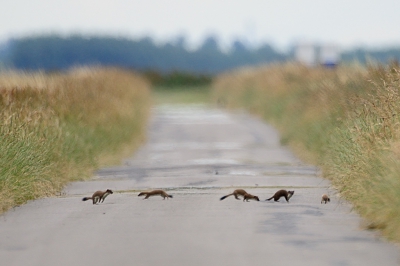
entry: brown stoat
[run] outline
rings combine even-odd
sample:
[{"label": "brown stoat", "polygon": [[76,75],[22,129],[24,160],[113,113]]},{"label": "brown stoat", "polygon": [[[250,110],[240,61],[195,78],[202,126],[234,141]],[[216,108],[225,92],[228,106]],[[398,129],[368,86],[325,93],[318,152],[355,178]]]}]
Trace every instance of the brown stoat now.
[{"label": "brown stoat", "polygon": [[234,197],[238,200],[240,200],[239,196],[241,196],[243,197],[243,201],[249,201],[250,199],[253,200],[259,201],[259,198],[256,196],[250,194],[245,191],[246,190],[241,189],[237,189],[232,193],[227,195],[220,198],[220,200],[223,200],[228,197],[234,195]]},{"label": "brown stoat", "polygon": [[93,197],[85,197],[81,200],[84,201],[86,201],[92,199],[93,203],[94,204],[101,203],[99,202],[104,202],[105,198],[110,194],[113,194],[113,191],[109,189],[105,190],[107,191],[97,191],[91,196]]},{"label": "brown stoat", "polygon": [[258,197],[259,196],[255,196],[251,194],[247,193],[246,193],[243,198],[243,201],[247,200],[246,201],[248,202],[250,200],[260,201]]},{"label": "brown stoat", "polygon": [[330,202],[330,199],[328,195],[324,194],[322,195],[321,204],[324,202],[326,204],[328,202]]},{"label": "brown stoat", "polygon": [[143,192],[139,193],[138,197],[139,196],[141,196],[145,195],[145,198],[143,199],[147,199],[152,196],[158,196],[158,195],[162,197],[163,197],[164,201],[166,197],[167,198],[173,198],[173,196],[166,193],[165,191],[161,190],[152,190],[154,191],[147,192]]},{"label": "brown stoat", "polygon": [[281,197],[285,197],[286,201],[289,202],[289,199],[293,196],[294,192],[295,191],[292,191],[280,190],[276,192],[271,198],[265,200],[268,201],[272,199],[274,199],[274,201],[279,202],[279,200]]}]

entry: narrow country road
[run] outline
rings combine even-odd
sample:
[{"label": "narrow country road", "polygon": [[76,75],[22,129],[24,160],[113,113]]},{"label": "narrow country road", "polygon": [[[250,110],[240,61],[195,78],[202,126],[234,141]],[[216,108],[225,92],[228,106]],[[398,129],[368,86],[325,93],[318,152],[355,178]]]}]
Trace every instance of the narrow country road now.
[{"label": "narrow country road", "polygon": [[[71,183],[62,197],[37,200],[12,210],[0,217],[0,264],[5,266],[22,265],[48,266],[157,265],[230,265],[386,265],[400,265],[399,248],[381,239],[376,232],[362,230],[360,219],[346,202],[341,200],[326,180],[319,178],[316,167],[303,164],[289,150],[279,145],[279,137],[274,129],[255,118],[243,113],[231,113],[198,105],[186,106],[160,106],[156,108],[150,125],[148,141],[133,157],[126,160],[123,165],[99,170],[91,181]],[[261,202],[236,200],[232,196],[220,202],[220,198],[237,188],[242,188],[260,198]],[[102,204],[94,205],[89,201],[82,202],[80,198],[108,188],[115,191]],[[281,188],[296,191],[289,203],[264,201]],[[139,191],[161,188],[173,195],[172,199],[164,200],[160,197],[152,197],[146,200],[138,196]],[[320,203],[323,193],[331,194],[331,202],[325,205]]]}]

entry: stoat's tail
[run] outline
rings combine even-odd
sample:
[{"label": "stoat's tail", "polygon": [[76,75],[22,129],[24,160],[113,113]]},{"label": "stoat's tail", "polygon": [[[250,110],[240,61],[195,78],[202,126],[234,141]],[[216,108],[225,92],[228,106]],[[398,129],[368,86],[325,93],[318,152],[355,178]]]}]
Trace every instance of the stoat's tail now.
[{"label": "stoat's tail", "polygon": [[85,197],[81,199],[83,200],[81,201],[86,201],[92,199],[92,197]]},{"label": "stoat's tail", "polygon": [[172,195],[168,195],[168,197],[173,198],[173,196]]},{"label": "stoat's tail", "polygon": [[138,196],[142,196],[147,194],[144,192],[142,192],[138,194]]},{"label": "stoat's tail", "polygon": [[267,201],[271,200],[272,198],[273,200],[273,196],[270,198],[265,200]]},{"label": "stoat's tail", "polygon": [[230,194],[229,194],[220,198],[220,200],[223,200],[228,197],[234,194],[232,193]]}]

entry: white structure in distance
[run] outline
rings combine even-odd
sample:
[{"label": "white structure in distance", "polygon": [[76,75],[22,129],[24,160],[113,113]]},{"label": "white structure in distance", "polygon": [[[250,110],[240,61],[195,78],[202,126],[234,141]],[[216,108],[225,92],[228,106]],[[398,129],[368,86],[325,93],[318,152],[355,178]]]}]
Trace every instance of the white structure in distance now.
[{"label": "white structure in distance", "polygon": [[295,46],[294,56],[296,61],[308,67],[314,67],[318,65],[327,67],[332,68],[338,65],[340,61],[340,50],[338,46],[334,44],[328,44],[316,45],[312,43],[302,43]]}]

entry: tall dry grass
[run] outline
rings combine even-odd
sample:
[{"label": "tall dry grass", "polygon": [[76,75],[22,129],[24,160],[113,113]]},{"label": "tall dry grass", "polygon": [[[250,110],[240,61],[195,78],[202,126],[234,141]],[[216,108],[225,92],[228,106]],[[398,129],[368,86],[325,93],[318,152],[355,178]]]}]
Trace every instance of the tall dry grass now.
[{"label": "tall dry grass", "polygon": [[144,138],[144,131],[150,107],[150,92],[148,83],[137,74],[116,69],[102,69],[80,68],[64,74],[25,73],[9,72],[0,74],[0,180],[0,213],[11,207],[22,204],[28,200],[57,194],[67,182],[84,178],[90,176],[92,171],[101,164],[115,162],[128,147],[131,152]]},{"label": "tall dry grass", "polygon": [[375,66],[367,69],[355,66],[333,69],[311,69],[292,64],[242,69],[221,75],[214,80],[213,93],[215,101],[231,108],[244,108],[265,118],[280,130],[283,143],[292,147],[301,158],[318,165],[322,168],[324,176],[330,179],[341,195],[352,202],[357,210],[369,221],[368,228],[380,228],[388,238],[400,241],[400,213],[398,209],[400,202],[400,131],[399,127],[400,95],[400,73],[397,66]]}]

